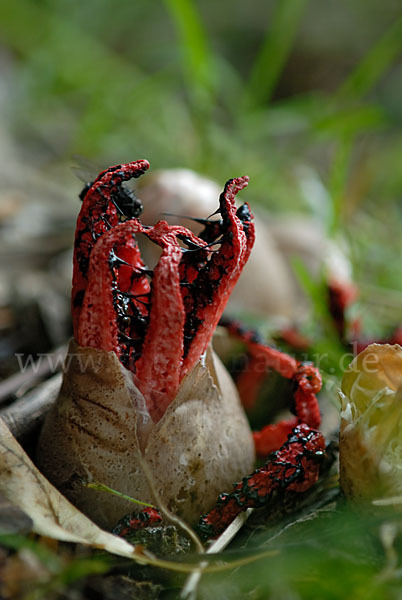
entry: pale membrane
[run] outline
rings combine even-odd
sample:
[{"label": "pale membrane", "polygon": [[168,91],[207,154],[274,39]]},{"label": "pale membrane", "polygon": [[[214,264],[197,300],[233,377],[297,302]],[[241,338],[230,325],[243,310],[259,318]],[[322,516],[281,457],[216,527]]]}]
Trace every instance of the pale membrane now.
[{"label": "pale membrane", "polygon": [[231,489],[233,483],[249,473],[254,466],[254,448],[251,432],[239,400],[235,386],[219,359],[209,350],[182,382],[178,394],[158,423],[152,423],[146,410],[144,399],[132,381],[132,375],[120,363],[114,353],[79,346],[71,340],[67,362],[67,366],[58,400],[47,418],[41,434],[38,449],[38,466],[55,486],[81,510],[101,526],[110,528],[123,516],[135,508],[129,501],[82,486],[84,481],[97,481],[134,498],[156,504],[141,466],[142,460],[146,460],[157,492],[170,510],[190,522],[196,522],[200,515],[212,507],[220,493]]}]

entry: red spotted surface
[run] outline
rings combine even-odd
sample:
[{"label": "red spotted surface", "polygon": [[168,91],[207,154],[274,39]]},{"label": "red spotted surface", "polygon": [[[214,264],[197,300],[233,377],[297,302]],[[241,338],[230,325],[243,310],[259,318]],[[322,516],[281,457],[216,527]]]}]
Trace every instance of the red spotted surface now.
[{"label": "red spotted surface", "polygon": [[321,419],[318,402],[316,395],[321,389],[322,381],[318,369],[311,364],[299,362],[292,357],[264,343],[254,331],[244,329],[238,322],[227,319],[221,319],[221,325],[227,328],[230,334],[245,343],[249,358],[246,367],[237,377],[236,382],[243,403],[247,409],[252,408],[256,400],[259,390],[268,370],[272,369],[293,383],[294,390],[290,409],[295,414],[295,418],[268,425],[253,434],[257,454],[263,457],[281,447],[294,427],[303,423],[314,429],[320,426]]},{"label": "red spotted surface", "polygon": [[117,224],[130,216],[134,217],[140,215],[141,205],[136,205],[134,198],[129,211],[122,207],[119,201],[123,190],[123,182],[139,177],[150,167],[147,160],[138,160],[127,164],[114,166],[100,173],[94,182],[90,186],[86,193],[82,193],[83,203],[77,221],[75,237],[73,268],[72,310],[74,331],[76,331],[88,280],[88,272],[91,252],[98,238]]},{"label": "red spotted surface", "polygon": [[[248,184],[247,176],[228,181],[219,200],[219,218],[199,220],[205,227],[198,237],[185,227],[169,225],[166,221],[160,221],[153,226],[144,226],[139,219],[141,204],[123,183],[145,172],[149,166],[144,160],[110,168],[99,175],[83,194],[83,205],[77,222],[72,299],[75,338],[78,344],[115,352],[122,363],[132,372],[136,384],[144,395],[152,420],[158,421],[176,394],[182,378],[190,371],[207,348],[231,292],[248,258],[254,242],[254,228],[248,204],[236,208],[234,196]],[[201,519],[201,529],[207,535],[217,535],[241,511],[249,507],[263,506],[275,492],[304,491],[316,481],[325,441],[315,429],[321,423],[316,394],[320,390],[321,381],[318,370],[264,344],[255,333],[244,330],[235,322],[226,322],[229,331],[245,343],[250,358],[248,370],[236,381],[245,404],[252,404],[267,370],[274,369],[295,384],[291,408],[295,415],[294,419],[265,427],[254,435],[257,452],[265,456],[275,451],[266,464],[235,486],[231,493],[221,495],[215,508]],[[126,516],[114,532],[124,535],[134,528],[141,528],[160,521],[160,515],[154,508]],[[144,265],[137,242],[139,233],[161,248],[161,257],[152,271]]]},{"label": "red spotted surface", "polygon": [[158,509],[151,507],[145,507],[144,509],[129,514],[120,519],[112,531],[113,534],[123,537],[125,537],[136,531],[162,523],[162,516]]},{"label": "red spotted surface", "polygon": [[[72,301],[74,335],[79,345],[115,351],[121,362],[134,373],[136,383],[146,399],[148,409],[154,422],[159,420],[176,394],[182,378],[190,371],[208,346],[232,290],[247,260],[254,242],[254,228],[250,211],[247,203],[237,209],[234,196],[248,184],[247,176],[227,181],[219,200],[219,219],[203,221],[204,229],[198,237],[185,227],[170,225],[162,220],[151,227],[142,225],[139,216],[139,206],[128,203],[129,196],[122,186],[124,182],[145,172],[149,166],[148,161],[142,160],[123,165],[117,165],[101,173],[83,196],[83,205],[77,221],[74,261]],[[148,270],[142,261],[136,238],[140,233],[161,248],[162,254],[154,271]]]},{"label": "red spotted surface", "polygon": [[320,466],[325,455],[325,440],[321,433],[302,423],[294,428],[281,448],[268,458],[265,464],[239,483],[235,484],[231,492],[221,494],[214,508],[208,513],[201,517],[198,527],[201,533],[207,538],[217,537],[233,520],[237,515],[249,508],[258,508],[267,505],[273,495],[288,492],[305,492],[318,480]]}]

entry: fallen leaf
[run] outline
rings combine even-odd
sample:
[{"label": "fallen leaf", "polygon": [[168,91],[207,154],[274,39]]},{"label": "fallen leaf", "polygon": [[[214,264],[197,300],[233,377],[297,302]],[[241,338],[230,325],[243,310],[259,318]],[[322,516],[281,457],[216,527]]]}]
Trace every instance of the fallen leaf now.
[{"label": "fallen leaf", "polygon": [[76,508],[52,486],[36,467],[0,418],[0,493],[32,519],[33,525],[32,529],[37,534],[69,542],[79,543],[106,550],[111,553],[126,557],[138,559],[135,555],[135,547],[124,540],[102,530]]},{"label": "fallen leaf", "polygon": [[11,503],[0,493],[0,534],[22,534],[27,533],[32,530],[32,521],[28,515],[22,511],[22,510]]}]

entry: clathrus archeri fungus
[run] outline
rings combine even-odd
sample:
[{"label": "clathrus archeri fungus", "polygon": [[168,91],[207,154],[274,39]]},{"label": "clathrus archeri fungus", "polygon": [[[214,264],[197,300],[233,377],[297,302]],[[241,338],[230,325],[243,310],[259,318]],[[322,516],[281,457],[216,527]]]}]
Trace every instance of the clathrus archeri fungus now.
[{"label": "clathrus archeri fungus", "polygon": [[[248,184],[247,176],[228,181],[220,197],[217,220],[202,219],[203,230],[198,237],[185,227],[171,225],[162,220],[151,226],[144,226],[139,219],[141,205],[122,183],[145,172],[149,166],[148,161],[140,160],[106,169],[80,194],[83,201],[76,228],[72,301],[74,339],[70,344],[68,363],[58,401],[46,420],[39,443],[38,462],[45,474],[80,508],[101,525],[110,526],[133,508],[125,500],[84,487],[82,482],[95,480],[139,500],[156,503],[145,472],[152,474],[154,488],[170,509],[191,522],[211,507],[218,493],[253,467],[255,453],[252,436],[234,385],[225,369],[208,346],[231,292],[250,253],[254,240],[254,228],[248,204],[236,208],[234,196]],[[143,263],[137,241],[143,235],[160,248],[161,254],[155,269],[150,270]]]},{"label": "clathrus archeri fungus", "polygon": [[248,409],[252,409],[257,399],[259,390],[268,370],[272,369],[292,382],[293,394],[290,407],[295,416],[290,419],[286,419],[274,424],[267,425],[260,431],[254,432],[254,438],[257,454],[262,457],[280,448],[294,428],[302,423],[314,429],[319,427],[321,420],[320,412],[316,394],[321,390],[322,382],[319,370],[310,363],[301,362],[271,346],[266,345],[256,331],[245,329],[241,324],[231,319],[223,317],[220,322],[221,326],[225,327],[230,334],[244,343],[247,351],[247,359],[244,369],[236,376],[236,383],[243,405]]},{"label": "clathrus archeri fungus", "polygon": [[[72,303],[74,339],[70,344],[67,367],[58,401],[46,420],[39,443],[38,460],[44,472],[75,504],[100,524],[111,527],[132,508],[126,501],[91,490],[81,484],[94,479],[141,501],[155,502],[153,488],[168,507],[190,521],[211,508],[218,494],[252,470],[254,461],[253,439],[232,380],[209,347],[211,338],[254,243],[254,228],[248,204],[236,208],[234,196],[248,184],[247,176],[229,180],[220,196],[217,220],[196,219],[204,228],[198,236],[186,228],[161,221],[150,227],[140,222],[141,204],[123,183],[146,172],[149,162],[141,160],[107,169],[80,194],[83,202],[76,226]],[[201,519],[204,533],[216,534],[244,508],[261,506],[278,490],[306,491],[316,480],[325,442],[317,430],[320,420],[316,395],[322,384],[317,370],[263,344],[258,338],[231,322],[228,330],[245,341],[250,358],[248,371],[242,376],[259,382],[264,369],[273,368],[294,383],[293,405],[294,419],[269,426],[253,436],[258,454],[274,453],[263,466],[234,487],[233,493],[220,495],[217,507]],[[139,235],[160,247],[161,255],[153,271],[144,265],[138,244]],[[152,486],[146,478],[152,473]]]},{"label": "clathrus archeri fungus", "polygon": [[251,408],[256,399],[263,379],[269,370],[274,370],[293,383],[293,395],[290,408],[295,416],[267,426],[253,434],[257,455],[267,458],[265,464],[238,483],[234,484],[231,492],[220,494],[216,505],[209,513],[202,516],[199,523],[199,529],[204,537],[215,537],[221,533],[239,513],[248,509],[266,506],[274,494],[280,494],[286,492],[303,492],[309,489],[318,479],[321,464],[325,455],[325,440],[322,434],[315,429],[320,425],[321,418],[316,394],[320,391],[322,382],[318,369],[311,364],[299,362],[290,356],[264,343],[256,332],[244,329],[238,322],[223,317],[219,324],[225,327],[229,333],[244,343],[247,349],[248,357],[245,369],[238,375],[236,383],[241,397],[247,408]]},{"label": "clathrus archeri fungus", "polygon": [[[221,196],[219,210],[221,220],[205,221],[205,229],[198,238],[186,227],[169,225],[163,220],[152,226],[143,226],[135,214],[127,217],[118,202],[118,190],[124,180],[141,175],[150,166],[146,160],[110,168],[99,176],[85,196],[77,224],[74,263],[72,300],[75,340],[82,346],[114,351],[123,365],[135,374],[135,383],[145,397],[148,409],[153,421],[158,421],[176,395],[181,381],[207,349],[230,294],[247,260],[254,242],[254,230],[248,204],[236,209],[234,196],[248,184],[248,177],[242,177],[228,181]],[[152,272],[143,264],[135,235],[142,234],[161,248],[162,254],[157,265]]]},{"label": "clathrus archeri fungus", "polygon": [[199,523],[199,531],[206,537],[216,537],[229,525],[238,514],[249,508],[258,508],[267,505],[274,493],[289,492],[305,492],[318,480],[320,466],[325,455],[325,440],[321,433],[303,424],[294,428],[287,440],[277,451],[272,454],[264,465],[235,485],[230,493],[222,493],[219,497],[216,505],[209,513],[202,516]]}]

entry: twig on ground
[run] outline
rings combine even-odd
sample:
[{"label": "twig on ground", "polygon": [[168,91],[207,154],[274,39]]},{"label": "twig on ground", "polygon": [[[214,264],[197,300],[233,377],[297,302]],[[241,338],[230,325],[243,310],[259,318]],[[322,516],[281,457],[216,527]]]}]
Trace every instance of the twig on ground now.
[{"label": "twig on ground", "polygon": [[28,393],[9,407],[0,411],[0,416],[4,421],[14,436],[20,441],[29,435],[43,420],[47,412],[56,400],[60,387],[62,379],[62,374],[58,373]]},{"label": "twig on ground", "polygon": [[[252,508],[238,515],[230,525],[226,529],[211,545],[206,552],[209,554],[221,552],[233,539],[237,534],[252,513],[254,509]],[[197,587],[201,578],[203,572],[207,565],[207,562],[201,562],[197,570],[188,577],[180,595],[180,600],[195,600]]]}]

